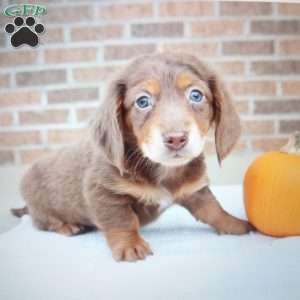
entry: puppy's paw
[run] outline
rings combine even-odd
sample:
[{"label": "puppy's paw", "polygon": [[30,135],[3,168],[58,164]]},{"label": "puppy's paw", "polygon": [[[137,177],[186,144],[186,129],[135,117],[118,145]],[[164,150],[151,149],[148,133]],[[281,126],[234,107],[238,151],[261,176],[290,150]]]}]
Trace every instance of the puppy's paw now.
[{"label": "puppy's paw", "polygon": [[147,257],[145,256],[151,255],[153,254],[147,242],[146,242],[142,239],[141,239],[134,242],[128,243],[121,245],[121,242],[119,245],[112,249],[112,253],[115,260],[118,261],[126,261],[133,262],[139,260],[143,260]]},{"label": "puppy's paw", "polygon": [[243,220],[230,216],[228,217],[223,219],[217,224],[216,229],[219,234],[226,234],[241,235],[249,233],[251,231],[255,231],[255,228],[247,221]]},{"label": "puppy's paw", "polygon": [[133,262],[139,260],[143,260],[149,255],[154,255],[149,245],[146,241],[141,238],[137,232],[128,232],[120,231],[118,232],[107,232],[106,235],[109,244],[114,258],[117,261],[124,261]]},{"label": "puppy's paw", "polygon": [[63,234],[63,235],[67,236],[71,236],[76,235],[84,231],[84,226],[77,225],[73,224],[71,224],[65,223],[67,224],[63,224],[58,230],[57,228],[57,233]]}]

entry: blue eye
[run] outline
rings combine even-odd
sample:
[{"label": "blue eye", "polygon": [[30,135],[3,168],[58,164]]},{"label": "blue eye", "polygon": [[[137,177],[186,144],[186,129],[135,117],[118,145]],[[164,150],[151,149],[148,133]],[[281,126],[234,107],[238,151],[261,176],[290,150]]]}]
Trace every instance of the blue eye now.
[{"label": "blue eye", "polygon": [[144,109],[150,106],[151,104],[151,102],[149,97],[144,95],[144,96],[139,97],[136,101],[137,102],[135,102],[137,106],[141,109]]},{"label": "blue eye", "polygon": [[204,96],[203,95],[200,91],[196,89],[192,89],[189,94],[189,100],[193,102],[197,103],[201,102]]}]

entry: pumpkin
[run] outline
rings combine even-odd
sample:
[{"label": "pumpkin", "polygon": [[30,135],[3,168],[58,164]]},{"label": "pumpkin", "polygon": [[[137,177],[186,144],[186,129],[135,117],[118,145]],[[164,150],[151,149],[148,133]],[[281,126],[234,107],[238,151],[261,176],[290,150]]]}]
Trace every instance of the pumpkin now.
[{"label": "pumpkin", "polygon": [[243,185],[244,191],[244,200],[247,216],[251,224],[258,230],[265,234],[278,237],[300,235],[300,133],[296,133],[289,141],[287,145],[283,148],[281,152],[272,152],[266,153],[257,158],[249,167],[246,172]]}]

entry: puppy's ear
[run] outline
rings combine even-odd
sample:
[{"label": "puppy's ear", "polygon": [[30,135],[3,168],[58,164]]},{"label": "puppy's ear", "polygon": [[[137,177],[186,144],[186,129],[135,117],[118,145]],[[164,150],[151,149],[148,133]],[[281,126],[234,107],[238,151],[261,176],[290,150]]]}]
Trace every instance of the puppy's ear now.
[{"label": "puppy's ear", "polygon": [[219,163],[228,155],[237,142],[240,135],[241,131],[240,119],[236,111],[228,91],[224,84],[218,76],[219,75],[214,74],[212,78],[208,81],[213,95],[214,116],[215,124],[215,140],[216,150],[218,158]]},{"label": "puppy's ear", "polygon": [[105,96],[91,124],[92,137],[97,147],[99,147],[106,158],[110,163],[118,168],[121,174],[123,173],[124,155],[123,127],[122,114],[122,106],[125,95],[126,85],[121,80],[115,79],[109,83]]}]

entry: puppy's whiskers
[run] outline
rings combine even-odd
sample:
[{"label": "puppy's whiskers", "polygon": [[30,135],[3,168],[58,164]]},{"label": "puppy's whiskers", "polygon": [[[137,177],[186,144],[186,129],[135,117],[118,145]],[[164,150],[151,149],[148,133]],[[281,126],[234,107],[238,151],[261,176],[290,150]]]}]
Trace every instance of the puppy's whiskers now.
[{"label": "puppy's whiskers", "polygon": [[[139,149],[134,149],[133,152],[131,148],[129,151],[128,149],[128,151],[125,156],[126,156],[127,161],[130,162],[130,161],[133,157],[139,153]],[[129,157],[128,155],[129,153]]]},{"label": "puppy's whiskers", "polygon": [[142,156],[140,158],[139,156],[137,163],[135,164],[134,171],[134,175],[136,176],[138,168],[139,165],[141,165],[139,164],[143,162],[145,158]]}]

